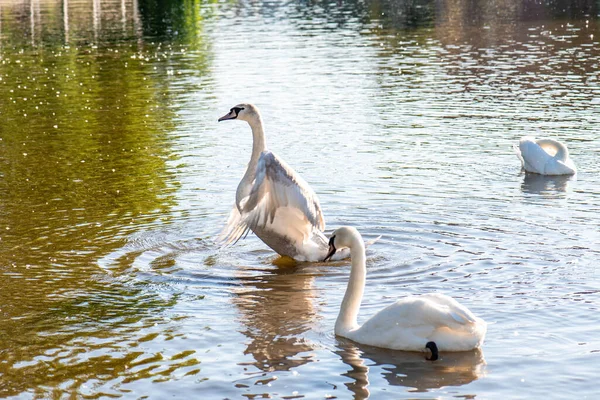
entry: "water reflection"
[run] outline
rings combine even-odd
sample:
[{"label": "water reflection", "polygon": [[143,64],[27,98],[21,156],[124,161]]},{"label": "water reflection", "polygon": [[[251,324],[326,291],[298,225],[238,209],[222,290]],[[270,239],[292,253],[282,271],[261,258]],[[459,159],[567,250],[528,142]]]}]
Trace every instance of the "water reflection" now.
[{"label": "water reflection", "polygon": [[[172,132],[177,109],[167,68],[176,63],[178,55],[169,44],[139,43],[136,1],[101,2],[96,0],[80,2],[33,0],[0,4],[0,86],[0,108],[3,120],[0,136],[0,319],[0,396],[34,391],[40,397],[72,395],[78,398],[88,380],[102,384],[121,377],[126,382],[158,375],[167,378],[181,363],[188,367],[197,363],[193,356],[177,356],[166,370],[153,372],[158,365],[166,366],[160,351],[147,354],[153,340],[169,340],[177,335],[171,319],[160,314],[177,303],[178,293],[158,294],[149,283],[124,274],[115,279],[97,266],[99,260],[124,245],[129,234],[151,225],[170,212],[178,185],[169,163],[174,160]],[[197,57],[202,61],[194,65],[194,74],[206,74],[205,58]],[[107,384],[110,395],[123,393]],[[133,37],[132,43],[114,43]]]},{"label": "water reflection", "polygon": [[314,272],[308,272],[297,267],[283,266],[273,270],[268,273],[256,276],[246,281],[245,288],[236,290],[236,295],[233,299],[233,303],[237,306],[241,314],[240,321],[246,328],[241,332],[249,339],[245,354],[251,354],[256,361],[252,364],[259,369],[265,371],[286,371],[304,364],[310,362],[310,358],[296,356],[300,353],[311,351],[313,347],[311,343],[301,338],[303,333],[309,329],[318,317],[315,305]]},{"label": "water reflection", "polygon": [[202,39],[202,30],[205,19],[214,15],[210,7],[201,7],[201,2],[180,0],[114,0],[110,1],[90,0],[77,1],[69,0],[21,0],[10,2],[0,2],[0,16],[4,15],[0,24],[0,43],[40,45],[51,43],[74,44],[118,42],[128,41],[141,43],[145,36],[154,39],[176,39],[193,47]]},{"label": "water reflection", "polygon": [[[310,21],[310,26],[315,26],[315,20],[327,21],[318,28],[329,29],[344,27],[357,22],[375,32],[394,30],[409,30],[433,28],[441,33],[439,38],[455,42],[477,39],[483,35],[471,35],[473,27],[485,28],[484,36],[492,36],[500,39],[502,35],[515,34],[521,21],[546,21],[563,18],[578,19],[593,19],[598,13],[598,4],[594,1],[585,1],[574,3],[568,0],[560,0],[552,2],[534,2],[517,0],[505,1],[487,1],[447,0],[443,1],[423,0],[371,0],[363,1],[352,0],[341,2],[324,2],[316,1],[293,3],[294,15],[287,15],[295,22]],[[273,2],[256,4],[251,10],[267,16],[276,16],[289,11],[289,7]],[[241,6],[237,13],[249,12]]]},{"label": "water reflection", "polygon": [[17,17],[15,18],[4,18],[0,27],[0,41],[16,44],[27,38],[32,46],[53,43],[79,43],[93,41],[137,38],[141,37],[141,25],[138,0],[119,0],[103,2],[96,0],[77,1],[67,0],[58,1],[50,0],[23,0],[8,3],[4,2],[0,3],[0,9],[4,14]]},{"label": "water reflection", "polygon": [[463,386],[484,376],[485,372],[485,361],[482,353],[479,349],[467,352],[446,353],[442,354],[439,360],[434,362],[427,361],[423,353],[395,351],[368,346],[358,345],[346,339],[338,338],[338,345],[340,349],[336,352],[341,356],[343,362],[352,368],[345,375],[354,380],[346,386],[355,394],[355,399],[367,399],[370,395],[369,386],[371,369],[376,366],[380,366],[382,370],[382,376],[391,386],[404,386],[414,389],[411,391],[422,392],[447,386]]},{"label": "water reflection", "polygon": [[[161,359],[149,357],[139,346],[150,337],[167,340],[178,333],[159,315],[164,309],[173,306],[177,297],[165,300],[150,292],[142,284],[137,288],[122,288],[108,281],[101,287],[90,282],[84,282],[79,292],[56,299],[51,303],[39,297],[40,306],[34,310],[28,303],[18,307],[21,315],[11,320],[2,320],[3,332],[0,336],[0,395],[7,396],[33,391],[41,398],[48,398],[48,390],[65,395],[85,392],[85,382],[92,379],[100,385],[123,375],[130,381],[144,378],[153,375],[150,371],[139,373],[145,367],[156,368]],[[24,296],[16,295],[13,300],[22,301]],[[121,391],[112,389],[109,393],[117,394]],[[45,295],[36,291],[36,295]]]},{"label": "water reflection", "polygon": [[548,195],[566,192],[569,188],[570,183],[574,177],[572,176],[548,176],[531,173],[523,173],[523,181],[521,185],[521,189],[524,193],[535,194],[541,194]]},{"label": "water reflection", "polygon": [[[498,287],[504,297],[500,310],[514,303],[537,311],[520,337],[554,326],[559,318],[539,305],[552,293],[552,304],[576,319],[564,330],[564,337],[595,332],[582,305],[596,289],[593,274],[598,195],[596,182],[580,180],[569,204],[561,210],[561,235],[553,234],[557,221],[548,221],[548,240],[541,241],[522,229],[526,207],[507,220],[505,209],[516,206],[508,193],[522,177],[512,175],[516,159],[505,165],[498,156],[523,128],[559,131],[568,140],[591,139],[597,122],[598,2],[493,2],[352,0],[341,2],[218,2],[184,0],[77,0],[0,1],[0,268],[0,396],[79,397],[198,395],[231,397],[232,382],[251,371],[283,371],[264,396],[283,396],[283,383],[297,384],[309,398],[319,384],[329,390],[328,378],[347,372],[357,397],[367,397],[374,381],[382,391],[431,390],[442,385],[465,385],[483,375],[483,360],[427,363],[420,354],[388,354],[340,344],[339,356],[328,351],[335,339],[326,335],[311,343],[313,323],[320,318],[334,318],[340,303],[314,299],[314,272],[267,267],[249,247],[237,246],[234,257],[247,257],[247,275],[237,261],[227,270],[215,256],[201,274],[185,274],[200,269],[207,254],[196,233],[210,230],[222,194],[203,183],[222,180],[236,153],[223,163],[214,148],[231,146],[213,132],[214,118],[205,118],[210,106],[232,96],[254,94],[258,101],[299,110],[274,121],[285,133],[273,135],[274,147],[291,149],[313,173],[315,184],[331,190],[329,209],[334,223],[350,219],[372,229],[399,228],[407,235],[390,235],[391,240],[409,238],[417,254],[403,255],[387,241],[379,243],[390,258],[416,257],[421,265],[436,265],[433,275],[419,269],[410,278],[432,285],[466,279],[475,289]],[[510,383],[525,376],[542,393],[552,381],[566,354],[583,354],[579,345],[564,344],[564,353],[544,337],[538,341],[546,370],[529,359],[509,360],[491,336],[486,356],[494,359],[496,380],[474,384],[477,390],[495,389],[508,399],[516,394]],[[461,242],[456,253],[437,255],[422,221],[460,221],[451,228]],[[524,175],[522,192],[563,195],[573,183],[543,178],[544,189]],[[593,383],[589,360],[585,355],[569,361],[572,374]],[[302,132],[323,132],[324,121],[330,121],[317,146],[332,153],[305,152],[311,141]],[[333,160],[350,160],[341,177],[327,176]],[[565,396],[578,389],[571,379],[552,387]],[[498,235],[467,228],[482,224],[491,231],[507,223]],[[517,286],[533,275],[532,290],[524,294]],[[371,168],[379,162],[390,171],[384,179]],[[591,152],[581,152],[585,165],[598,165]],[[374,284],[384,285],[390,277],[373,274]],[[126,244],[138,231],[156,232],[154,237],[136,236]],[[514,376],[514,361],[528,364]],[[250,278],[231,279],[237,268]]]}]

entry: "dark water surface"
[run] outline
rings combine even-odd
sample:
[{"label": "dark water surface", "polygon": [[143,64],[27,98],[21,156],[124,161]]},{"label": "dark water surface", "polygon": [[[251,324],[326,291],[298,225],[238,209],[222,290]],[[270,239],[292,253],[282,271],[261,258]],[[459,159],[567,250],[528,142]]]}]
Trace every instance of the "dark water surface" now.
[{"label": "dark water surface", "polygon": [[[377,398],[598,398],[600,273],[600,145],[600,19],[598,2],[466,1],[262,2],[0,0],[0,397],[37,398]],[[347,282],[349,263],[296,265],[279,259],[254,236],[222,250],[213,242],[234,202],[235,189],[251,154],[250,128],[241,122],[215,123],[233,104],[254,101],[263,111],[269,146],[305,177],[319,195],[329,229],[353,224],[368,238],[383,236],[368,252],[368,279],[360,320],[404,295],[440,291],[458,299],[490,324],[482,351],[444,355],[437,363],[425,362],[423,355],[360,346],[333,336],[333,326]],[[556,137],[567,144],[580,172],[574,177],[525,176],[510,146],[525,134]]]}]

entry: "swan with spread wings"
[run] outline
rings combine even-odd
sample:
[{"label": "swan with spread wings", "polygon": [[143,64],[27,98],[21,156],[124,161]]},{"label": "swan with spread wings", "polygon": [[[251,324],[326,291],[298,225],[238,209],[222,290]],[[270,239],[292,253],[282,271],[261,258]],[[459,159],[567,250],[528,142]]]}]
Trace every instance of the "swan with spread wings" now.
[{"label": "swan with spread wings", "polygon": [[[227,223],[220,236],[221,241],[227,244],[235,243],[251,230],[266,244],[280,255],[288,256],[298,261],[322,261],[328,253],[328,240],[324,234],[325,222],[317,195],[303,178],[282,159],[267,149],[262,119],[257,106],[243,103],[235,106],[217,121],[232,120],[244,120],[250,125],[253,136],[253,144],[251,156],[247,169],[237,188],[235,205],[229,216]],[[337,260],[349,257],[349,249],[345,249],[335,256]]]}]

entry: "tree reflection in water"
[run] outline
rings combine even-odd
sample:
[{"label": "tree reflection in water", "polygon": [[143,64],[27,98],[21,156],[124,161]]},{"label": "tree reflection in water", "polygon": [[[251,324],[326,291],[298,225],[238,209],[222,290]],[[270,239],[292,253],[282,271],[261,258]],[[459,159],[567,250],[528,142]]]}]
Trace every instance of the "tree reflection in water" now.
[{"label": "tree reflection in water", "polygon": [[[128,273],[115,277],[100,268],[98,262],[124,246],[128,236],[155,224],[175,206],[174,194],[179,185],[168,162],[177,158],[173,155],[176,93],[170,89],[171,76],[166,72],[178,64],[181,55],[168,43],[145,42],[140,27],[137,0],[80,2],[33,0],[0,3],[0,109],[4,120],[0,140],[0,305],[0,397],[29,392],[40,398],[71,396],[81,397],[90,381],[97,382],[94,390],[116,396],[121,393],[116,381],[127,382],[155,377],[157,365],[165,367],[167,357],[154,344],[175,337],[178,324],[160,314],[178,303],[178,293],[162,295],[148,283]],[[165,375],[199,362],[185,352],[174,357],[176,366]],[[195,32],[190,48],[201,41],[198,23],[191,17],[184,32]],[[207,72],[203,54],[194,65],[194,75]]]}]

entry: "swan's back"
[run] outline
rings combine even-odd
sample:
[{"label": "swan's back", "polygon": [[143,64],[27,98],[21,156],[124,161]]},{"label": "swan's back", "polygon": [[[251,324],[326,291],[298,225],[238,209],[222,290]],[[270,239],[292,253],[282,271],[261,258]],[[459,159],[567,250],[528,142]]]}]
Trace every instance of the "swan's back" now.
[{"label": "swan's back", "polygon": [[524,137],[520,140],[518,148],[515,145],[515,150],[521,162],[524,169],[529,172],[545,175],[565,175],[574,174],[576,171],[575,165],[569,157],[567,148],[561,143],[555,140],[545,138],[536,140],[531,137]]},{"label": "swan's back", "polygon": [[476,348],[482,344],[487,328],[486,322],[477,317],[469,310],[450,297],[442,294],[426,294],[418,296],[411,296],[400,300],[381,310],[348,336],[356,341],[375,346],[403,350],[422,351],[427,341],[434,341],[441,351],[464,351]]}]

